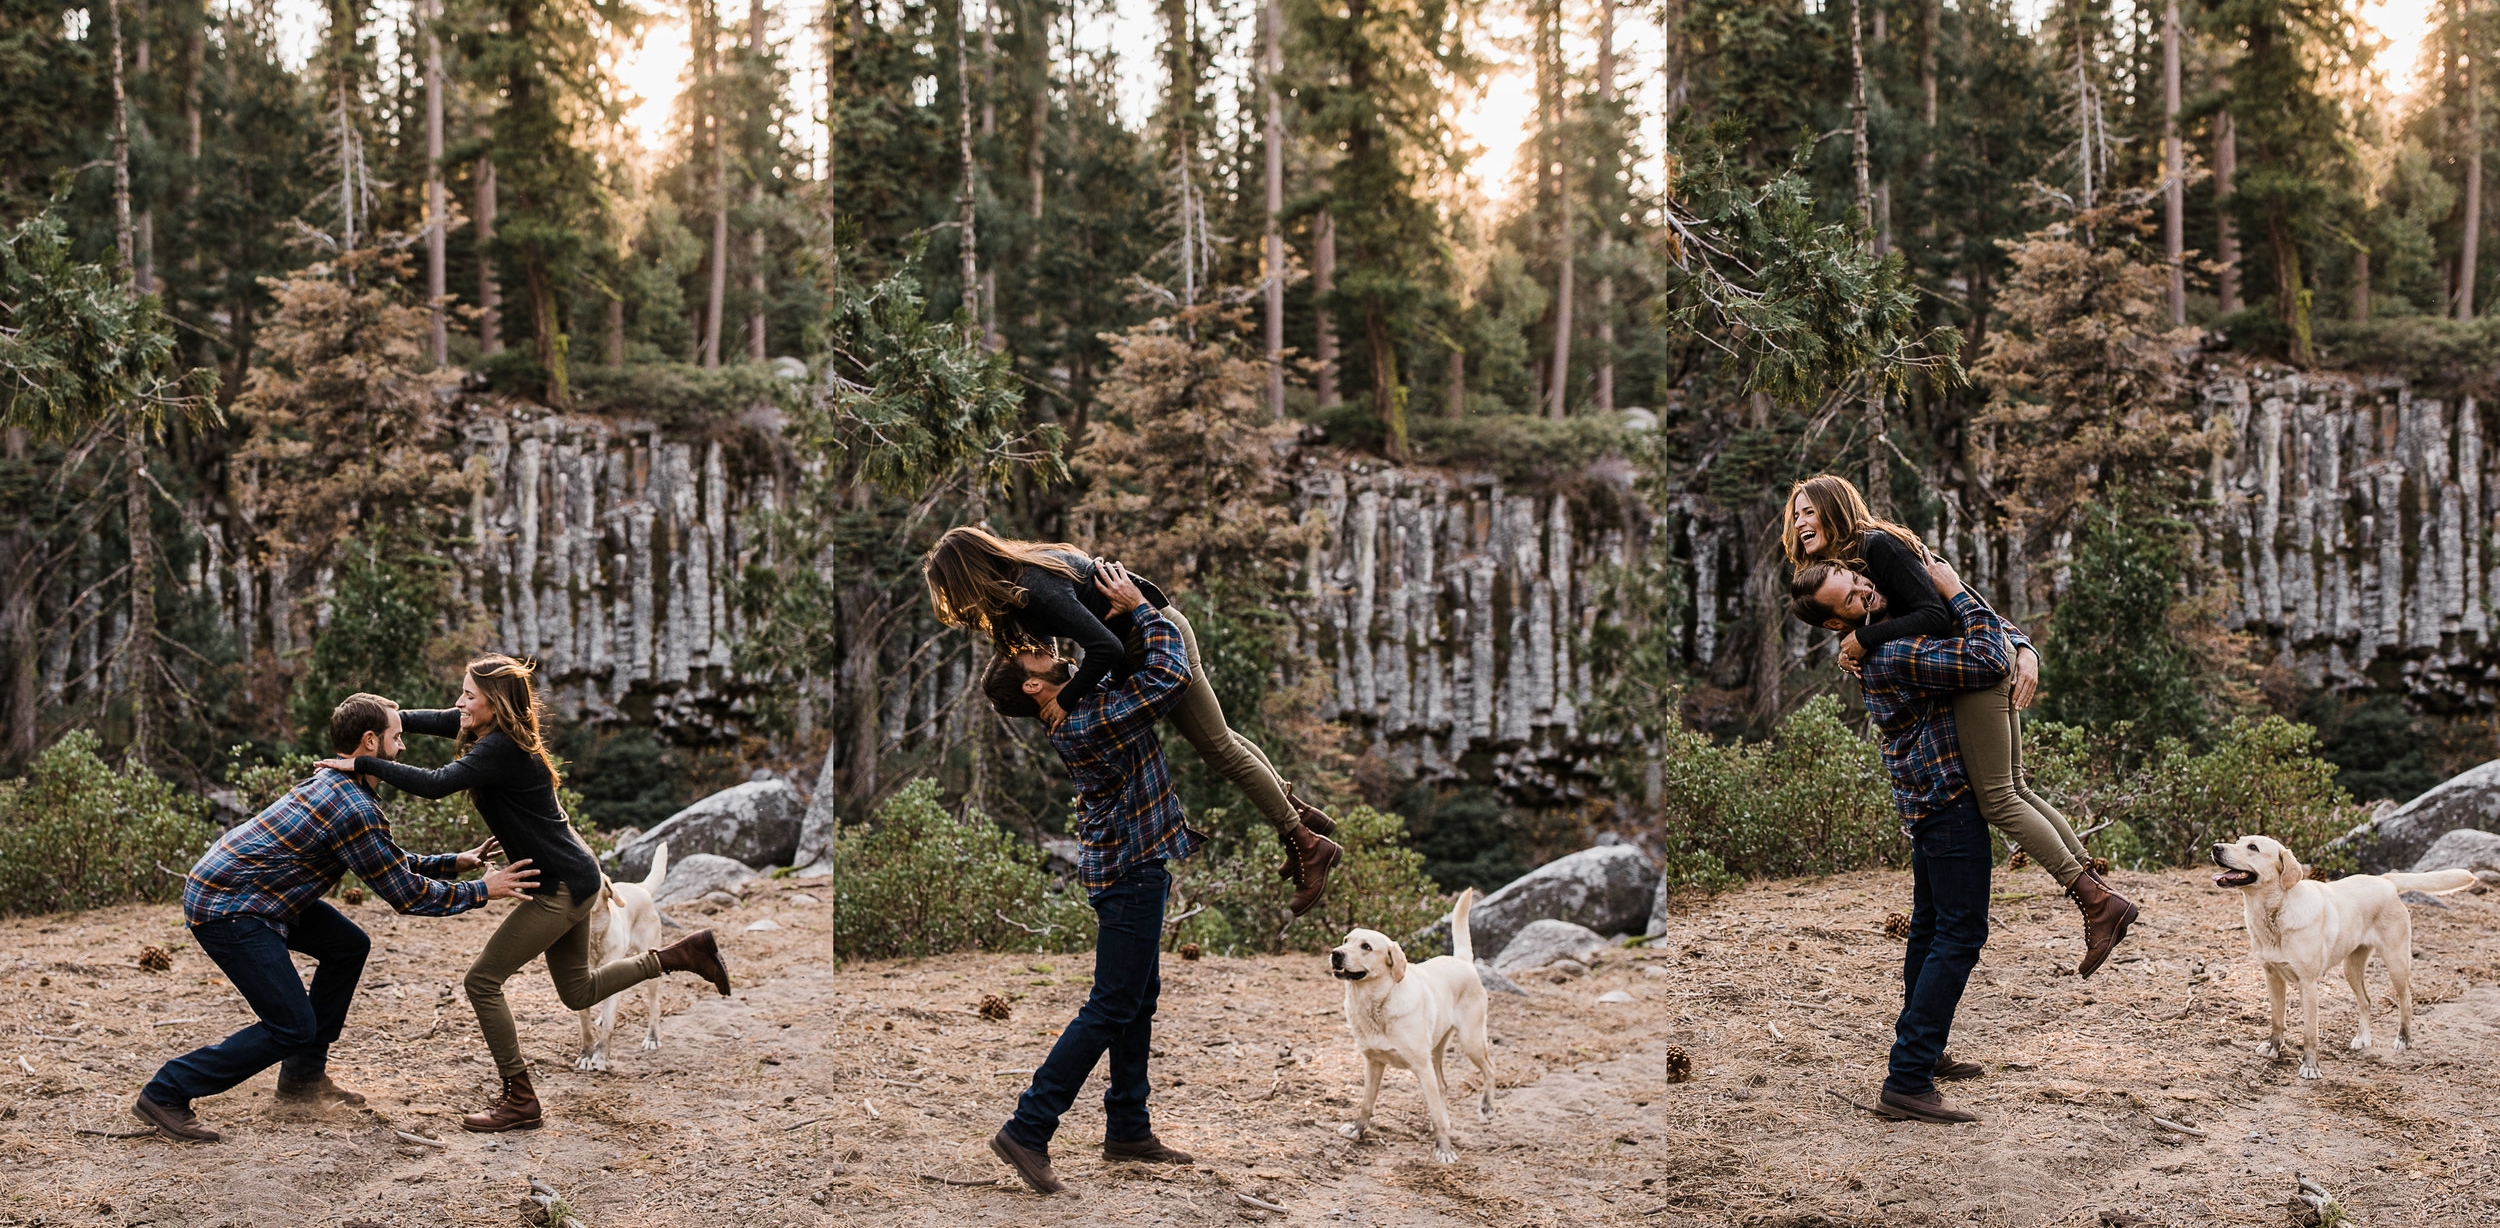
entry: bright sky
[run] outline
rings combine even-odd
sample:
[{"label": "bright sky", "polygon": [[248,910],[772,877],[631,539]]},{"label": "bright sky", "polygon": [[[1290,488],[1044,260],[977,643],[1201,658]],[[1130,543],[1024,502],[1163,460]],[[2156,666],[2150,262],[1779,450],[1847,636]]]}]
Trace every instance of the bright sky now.
[{"label": "bright sky", "polygon": [[[1530,68],[1524,63],[1525,18],[1517,6],[1497,1],[1478,45],[1494,65],[1483,90],[1463,101],[1455,121],[1479,151],[1472,174],[1488,197],[1506,193],[1518,147],[1533,124],[1535,101]],[[626,121],[646,150],[665,140],[672,107],[691,55],[681,8],[645,6],[653,15],[636,47],[618,49],[617,74],[635,96]],[[1121,51],[1120,90],[1123,111],[1132,122],[1142,121],[1159,89],[1155,0],[1113,0],[1109,13],[1091,12],[1078,24],[1078,40],[1084,47]],[[2390,42],[2376,65],[2396,94],[2410,91],[2418,68],[2420,45],[2439,0],[2360,0],[2361,18]],[[1627,0],[1618,7],[1619,81],[1638,112],[1654,117],[1658,108],[1657,33],[1643,7]],[[321,0],[276,0],[281,44],[290,60],[300,63],[318,43],[324,10]],[[793,103],[809,114],[821,115],[823,78],[816,39],[800,36],[791,45]],[[771,36],[777,43],[805,30],[814,8],[793,10],[789,0],[774,0]],[[390,54],[391,28],[406,10],[411,0],[379,0],[383,54]],[[1594,59],[1594,46],[1584,29],[1566,42],[1565,55],[1584,70]],[[2018,20],[2034,26],[2053,0],[2013,0]],[[1224,51],[1229,60],[1248,55],[1253,23],[1244,21],[1239,44]],[[2132,5],[2120,0],[2117,20],[2124,29]],[[821,141],[821,127],[805,125],[809,145]],[[1587,25],[1594,4],[1573,4]],[[733,17],[743,17],[744,5],[724,0]],[[963,0],[977,20],[981,0]],[[1804,0],[1813,7],[1844,0]]]}]

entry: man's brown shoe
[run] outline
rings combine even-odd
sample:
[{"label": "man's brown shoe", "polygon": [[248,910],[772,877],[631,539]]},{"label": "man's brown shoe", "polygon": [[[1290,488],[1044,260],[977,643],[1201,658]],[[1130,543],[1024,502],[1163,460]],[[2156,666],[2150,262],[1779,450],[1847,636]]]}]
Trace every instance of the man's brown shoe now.
[{"label": "man's brown shoe", "polygon": [[1292,916],[1297,918],[1316,906],[1326,891],[1329,873],[1342,859],[1343,849],[1330,839],[1302,826],[1292,835],[1299,887],[1289,906]]},{"label": "man's brown shoe", "polygon": [[278,1080],[276,1098],[279,1103],[300,1107],[321,1107],[334,1104],[354,1108],[364,1108],[367,1099],[361,1094],[339,1086],[327,1074],[316,1081],[297,1083],[282,1076]]},{"label": "man's brown shoe", "polygon": [[1934,1078],[1942,1080],[1966,1080],[1982,1076],[1986,1072],[1979,1064],[1951,1059],[1949,1055],[1940,1055],[1932,1072]]},{"label": "man's brown shoe", "polygon": [[706,928],[658,950],[659,964],[664,972],[690,972],[711,983],[722,997],[731,994],[730,980],[719,952],[714,932]]},{"label": "man's brown shoe", "polygon": [[464,1116],[462,1127],[469,1132],[491,1133],[520,1129],[538,1129],[543,1123],[541,1107],[529,1074],[525,1073],[504,1078],[501,1094],[482,1111]]},{"label": "man's brown shoe", "polygon": [[2088,978],[2103,964],[2137,918],[2139,911],[2136,905],[2110,888],[2093,870],[2086,868],[2067,889],[2067,894],[2077,902],[2084,920],[2086,953],[2076,969],[2080,978]]},{"label": "man's brown shoe", "polygon": [[1877,1111],[1898,1120],[1913,1120],[1937,1124],[1975,1123],[1980,1120],[1976,1114],[1948,1107],[1935,1090],[1916,1096],[1904,1095],[1887,1088],[1880,1094]]},{"label": "man's brown shoe", "polygon": [[175,1108],[159,1104],[140,1094],[132,1106],[133,1115],[156,1129],[160,1134],[177,1141],[205,1143],[218,1143],[222,1136],[216,1131],[201,1125],[190,1108]]},{"label": "man's brown shoe", "polygon": [[1060,1192],[1064,1187],[1055,1174],[1046,1151],[1036,1151],[1025,1147],[1008,1136],[1003,1128],[989,1141],[992,1152],[1016,1171],[1021,1179],[1038,1194],[1049,1195]]},{"label": "man's brown shoe", "polygon": [[1106,1140],[1101,1150],[1106,1162],[1127,1162],[1186,1165],[1195,1162],[1190,1154],[1168,1147],[1151,1133],[1143,1139],[1124,1142]]}]

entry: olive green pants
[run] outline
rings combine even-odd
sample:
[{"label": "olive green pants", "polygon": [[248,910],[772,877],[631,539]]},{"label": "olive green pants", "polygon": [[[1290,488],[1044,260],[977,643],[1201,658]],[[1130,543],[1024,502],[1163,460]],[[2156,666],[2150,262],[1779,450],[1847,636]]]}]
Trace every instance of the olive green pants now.
[{"label": "olive green pants", "polygon": [[2032,791],[2021,761],[2021,715],[2012,702],[2012,679],[1993,688],[1962,692],[1955,697],[1954,712],[1962,757],[1983,819],[2024,850],[2064,888],[2081,874],[2088,857],[2081,842],[2062,814]]},{"label": "olive green pants", "polygon": [[575,904],[569,884],[521,901],[494,932],[466,975],[464,986],[500,1075],[508,1078],[527,1072],[514,1019],[503,991],[504,983],[532,959],[544,954],[548,970],[566,1009],[584,1010],[632,986],[663,975],[656,952],[591,967],[589,961],[591,927],[602,919],[600,897]]},{"label": "olive green pants", "polygon": [[[1191,679],[1167,720],[1193,746],[1202,761],[1240,789],[1284,840],[1300,823],[1278,771],[1258,746],[1230,729],[1218,699],[1206,677],[1194,629],[1175,604],[1163,610],[1184,639]],[[1132,629],[1126,638],[1127,659],[1132,668],[1144,665],[1143,635]]]}]

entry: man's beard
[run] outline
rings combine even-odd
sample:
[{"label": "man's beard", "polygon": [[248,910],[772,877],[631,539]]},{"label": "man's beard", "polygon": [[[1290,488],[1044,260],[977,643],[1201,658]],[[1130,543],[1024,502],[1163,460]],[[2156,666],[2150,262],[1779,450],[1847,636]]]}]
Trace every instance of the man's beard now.
[{"label": "man's beard", "polygon": [[1072,679],[1073,669],[1070,662],[1063,660],[1057,660],[1050,669],[1039,672],[1029,672],[1029,676],[1039,679],[1054,686],[1064,686]]}]

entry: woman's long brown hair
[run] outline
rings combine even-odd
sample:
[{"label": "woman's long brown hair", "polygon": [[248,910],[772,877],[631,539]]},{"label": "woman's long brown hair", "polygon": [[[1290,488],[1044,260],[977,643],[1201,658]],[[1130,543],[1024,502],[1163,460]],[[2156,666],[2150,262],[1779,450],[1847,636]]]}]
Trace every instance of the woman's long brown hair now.
[{"label": "woman's long brown hair", "polygon": [[[1932,560],[1936,557],[1916,532],[1897,523],[1874,517],[1855,485],[1845,478],[1825,472],[1795,482],[1783,505],[1782,545],[1791,568],[1803,568],[1819,560],[1854,565],[1860,562],[1863,536],[1870,531],[1885,531],[1917,554]],[[1830,543],[1825,554],[1809,556],[1802,551],[1792,509],[1801,494],[1817,509],[1824,539]]]},{"label": "woman's long brown hair", "polygon": [[[536,665],[499,653],[489,653],[469,661],[465,671],[487,701],[494,715],[493,727],[507,734],[525,752],[538,758],[547,770],[551,788],[562,784],[556,762],[547,748],[541,732],[542,709],[532,683]],[[479,735],[463,730],[459,744],[463,749]]]},{"label": "woman's long brown hair", "polygon": [[1006,611],[1022,607],[1026,591],[1015,581],[1025,566],[1037,567],[1075,581],[1080,578],[1073,566],[1054,551],[1083,556],[1086,552],[1072,544],[1003,539],[977,526],[958,526],[944,533],[923,562],[924,579],[938,620],[948,625],[974,629],[1004,642],[997,622]]}]

